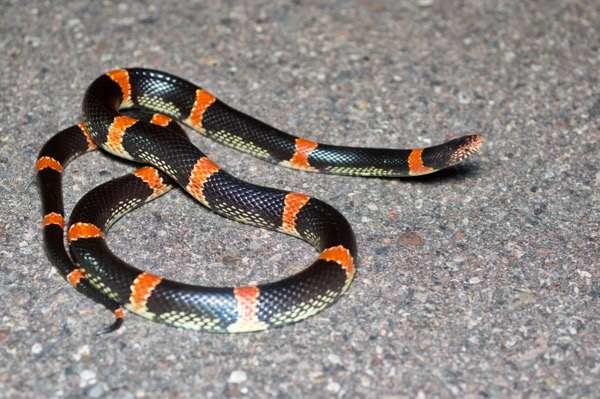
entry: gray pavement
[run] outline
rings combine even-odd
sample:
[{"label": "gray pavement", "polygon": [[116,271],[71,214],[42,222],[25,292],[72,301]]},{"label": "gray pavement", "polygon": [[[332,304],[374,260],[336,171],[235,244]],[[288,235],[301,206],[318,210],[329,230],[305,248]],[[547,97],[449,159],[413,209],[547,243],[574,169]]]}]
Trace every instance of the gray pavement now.
[{"label": "gray pavement", "polygon": [[[0,398],[302,398],[486,398],[600,397],[599,244],[600,208],[599,125],[600,3],[593,1],[347,1],[150,2],[0,1],[0,166],[2,170],[0,236]],[[128,66],[143,66],[169,71],[204,86],[231,105],[283,129],[320,142],[360,146],[399,147],[428,146],[465,133],[482,132],[487,140],[480,154],[462,166],[424,179],[366,179],[308,174],[273,166],[195,136],[193,141],[229,172],[258,184],[304,192],[327,201],[346,215],[356,231],[360,252],[357,277],[346,296],[329,309],[299,324],[262,333],[227,335],[201,333],[162,326],[130,314],[120,332],[98,338],[94,332],[111,322],[110,314],[72,290],[51,267],[41,246],[40,205],[32,174],[36,156],[45,140],[57,131],[80,121],[80,103],[87,84],[106,70]],[[109,235],[111,248],[126,260],[163,276],[194,283],[227,284],[274,280],[300,270],[316,256],[312,248],[299,240],[228,221],[197,205],[181,192],[173,192],[118,222]],[[130,165],[96,152],[74,162],[65,172],[66,203],[69,210],[82,194],[101,182],[132,170]]]}]

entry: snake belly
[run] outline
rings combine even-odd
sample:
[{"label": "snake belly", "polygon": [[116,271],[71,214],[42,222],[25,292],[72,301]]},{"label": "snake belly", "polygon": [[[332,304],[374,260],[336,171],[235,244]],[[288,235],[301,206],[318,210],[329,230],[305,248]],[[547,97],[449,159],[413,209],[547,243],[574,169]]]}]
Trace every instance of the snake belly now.
[{"label": "snake belly", "polygon": [[[111,71],[95,80],[86,91],[83,103],[83,124],[66,129],[49,140],[40,153],[36,167],[44,214],[44,242],[49,258],[65,278],[79,291],[115,313],[116,323],[100,332],[113,331],[121,326],[124,315],[123,308],[151,320],[185,328],[218,332],[241,332],[262,330],[296,322],[313,315],[332,304],[347,290],[354,276],[357,253],[356,241],[351,226],[339,212],[324,202],[304,194],[263,187],[237,179],[223,170],[192,144],[174,119],[219,142],[273,163],[306,171],[363,176],[413,176],[431,173],[463,161],[482,145],[482,135],[468,135],[437,146],[419,149],[387,149],[344,147],[321,144],[285,133],[228,106],[207,91],[174,75],[148,69],[132,68]],[[112,253],[104,240],[108,230],[118,218],[169,190],[173,184],[179,185],[203,205],[230,219],[296,236],[312,244],[318,251],[317,259],[300,273],[272,283],[231,287],[208,287],[186,284],[165,279],[127,264]],[[73,159],[97,146],[120,157],[151,165],[100,186],[86,194],[73,210],[66,231],[70,255],[66,252],[63,242],[65,232],[61,180],[63,168]],[[139,111],[157,113],[148,118],[140,117]],[[133,109],[133,114],[122,113]]]}]

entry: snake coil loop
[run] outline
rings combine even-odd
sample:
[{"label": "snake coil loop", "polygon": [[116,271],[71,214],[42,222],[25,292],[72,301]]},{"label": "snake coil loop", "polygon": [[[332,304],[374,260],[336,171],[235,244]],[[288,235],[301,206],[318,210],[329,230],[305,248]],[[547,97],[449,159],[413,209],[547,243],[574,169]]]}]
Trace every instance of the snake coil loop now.
[{"label": "snake coil loop", "polygon": [[[193,145],[175,120],[219,142],[273,163],[307,171],[362,176],[411,176],[431,173],[463,161],[477,150],[483,142],[482,135],[469,135],[432,147],[409,150],[344,147],[322,144],[284,133],[224,104],[207,91],[175,76],[159,71],[134,68],[111,71],[95,80],[85,94],[83,104],[83,123],[60,132],[48,141],[40,152],[36,168],[43,209],[44,242],[50,261],[77,290],[114,312],[117,321],[100,332],[109,332],[120,328],[124,316],[123,307],[148,319],[180,327],[219,332],[241,332],[262,330],[295,322],[311,316],[334,303],[348,288],[354,276],[357,248],[353,231],[346,219],[330,205],[307,195],[259,186],[237,179],[223,170]],[[118,218],[166,192],[174,185],[180,185],[199,202],[218,213],[234,220],[296,236],[312,244],[319,254],[316,260],[300,273],[279,281],[255,286],[221,287],[202,287],[172,281],[138,269],[115,256],[104,241],[108,230]],[[108,182],[87,193],[73,211],[65,231],[72,258],[67,253],[63,242],[65,227],[61,180],[63,168],[73,159],[97,146],[117,156],[147,164],[133,173]]]}]

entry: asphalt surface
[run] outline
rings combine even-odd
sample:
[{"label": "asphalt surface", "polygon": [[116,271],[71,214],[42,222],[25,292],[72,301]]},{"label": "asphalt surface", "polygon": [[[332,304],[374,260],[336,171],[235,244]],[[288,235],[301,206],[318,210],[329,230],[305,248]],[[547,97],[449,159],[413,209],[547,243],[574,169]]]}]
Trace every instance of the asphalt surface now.
[{"label": "asphalt surface", "polygon": [[[0,2],[0,152],[2,217],[0,221],[0,397],[13,398],[273,398],[327,397],[356,398],[600,397],[599,245],[600,207],[599,125],[600,3],[593,1],[410,1],[281,1],[215,2],[183,1],[148,2],[14,1]],[[198,83],[229,104],[282,129],[319,142],[371,147],[422,147],[467,133],[482,132],[487,140],[479,155],[452,170],[419,179],[368,179],[308,174],[270,165],[194,135],[193,141],[229,172],[254,183],[302,192],[321,198],[339,209],[355,227],[360,253],[357,276],[348,293],[331,308],[303,322],[267,332],[232,335],[200,333],[168,327],[129,314],[121,331],[103,337],[94,333],[111,322],[111,314],[74,291],[52,268],[41,246],[41,210],[33,172],[36,155],[51,134],[80,121],[80,103],[87,84],[105,71],[125,66],[141,66],[164,70]],[[219,285],[274,280],[301,270],[317,255],[309,245],[293,238],[227,221],[202,208],[181,192],[173,192],[118,222],[109,235],[110,247],[125,260],[158,274],[183,281]],[[69,210],[80,196],[101,182],[133,170],[131,165],[94,152],[74,162],[65,172],[66,205]]]}]

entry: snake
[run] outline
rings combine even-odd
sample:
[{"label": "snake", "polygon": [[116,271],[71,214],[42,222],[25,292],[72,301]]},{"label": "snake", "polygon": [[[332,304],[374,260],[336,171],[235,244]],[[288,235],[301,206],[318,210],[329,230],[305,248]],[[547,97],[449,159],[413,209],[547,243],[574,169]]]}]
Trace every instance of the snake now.
[{"label": "snake", "polygon": [[[46,142],[37,157],[36,172],[42,207],[43,242],[49,260],[64,278],[78,291],[111,311],[116,320],[98,333],[107,333],[119,329],[123,323],[125,310],[154,321],[186,329],[229,333],[259,331],[294,323],[314,315],[336,302],[350,286],[356,272],[357,244],[351,225],[342,214],[326,202],[305,194],[261,186],[236,178],[224,170],[191,143],[180,123],[215,141],[274,164],[310,172],[373,177],[397,177],[425,175],[460,163],[478,150],[483,142],[482,134],[469,134],[432,147],[404,149],[347,147],[320,143],[288,134],[225,104],[208,91],[184,79],[162,71],[140,68],[125,68],[107,72],[92,82],[84,94],[82,108],[83,121],[58,133]],[[170,190],[174,186],[181,187],[200,203],[216,213],[239,222],[295,236],[311,244],[318,253],[316,260],[299,272],[278,281],[229,287],[193,285],[164,278],[129,264],[115,255],[106,244],[107,231],[121,217]],[[122,158],[144,164],[138,170],[100,185],[83,196],[65,221],[61,175],[68,163],[83,154],[98,148]]]}]

